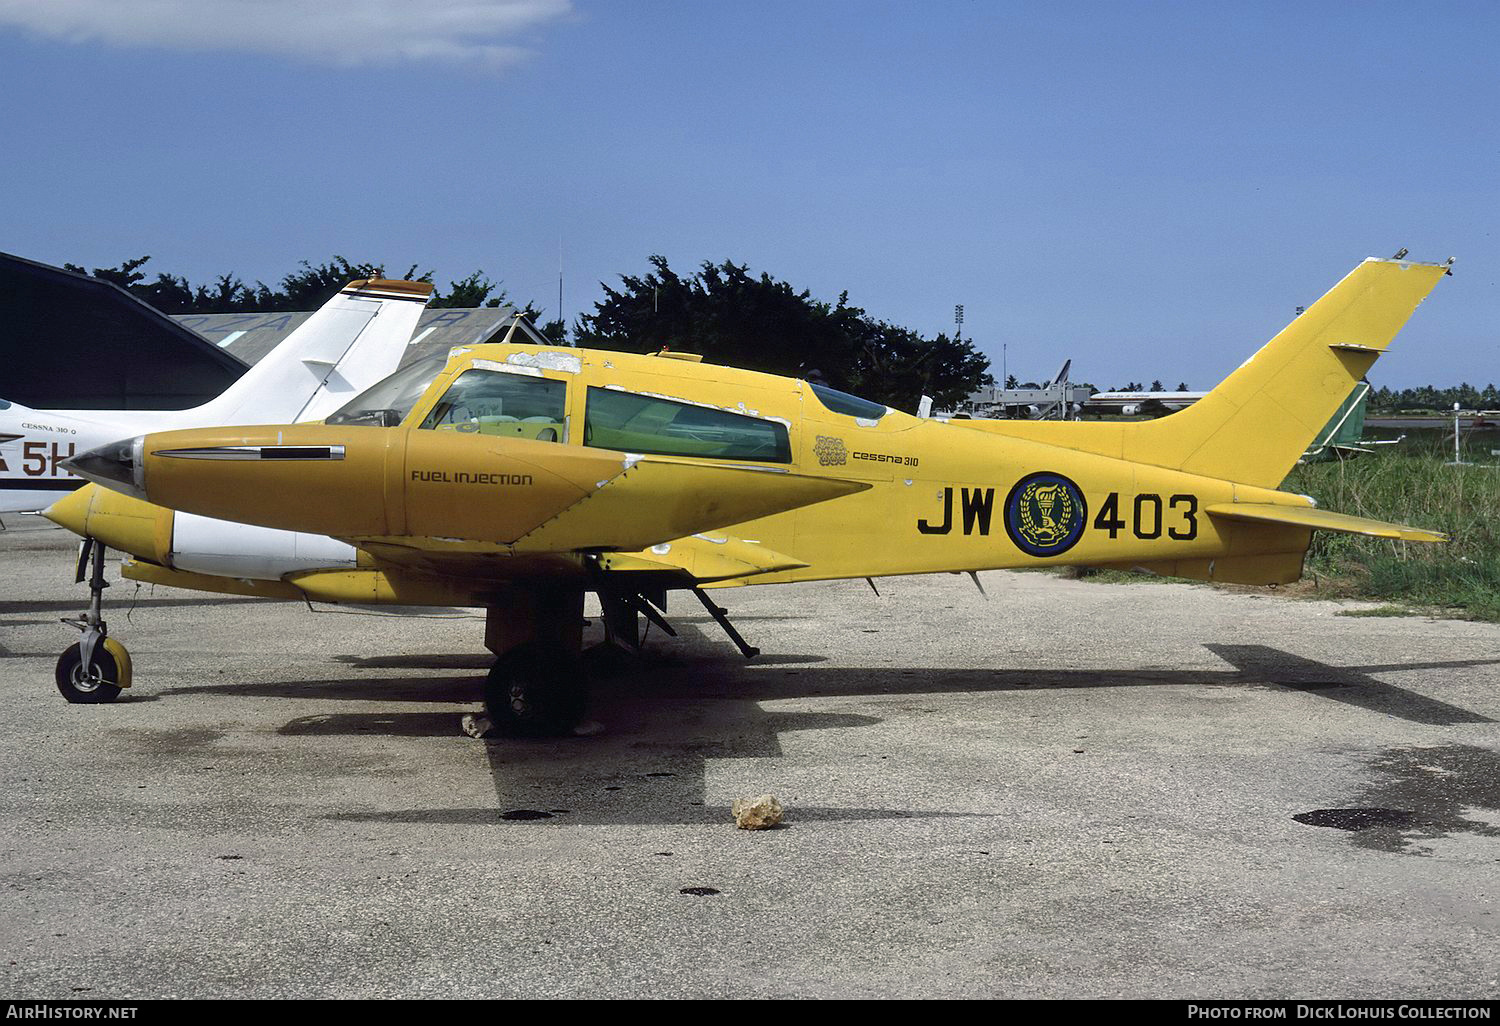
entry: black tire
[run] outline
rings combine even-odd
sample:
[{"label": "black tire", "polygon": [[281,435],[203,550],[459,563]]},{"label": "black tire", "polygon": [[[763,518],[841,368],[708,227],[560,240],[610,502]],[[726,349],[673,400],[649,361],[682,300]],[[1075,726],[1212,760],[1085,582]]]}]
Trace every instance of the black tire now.
[{"label": "black tire", "polygon": [[530,648],[510,653],[496,661],[486,680],[484,697],[488,718],[501,732],[514,736],[537,737],[568,735],[583,718],[587,702],[586,676],[577,655],[556,659],[540,659]]},{"label": "black tire", "polygon": [[96,644],[92,657],[95,673],[91,675],[85,672],[82,664],[81,645],[76,643],[64,651],[57,661],[55,675],[58,690],[70,704],[101,704],[116,701],[121,691],[119,670],[113,655],[107,651],[102,642]]}]

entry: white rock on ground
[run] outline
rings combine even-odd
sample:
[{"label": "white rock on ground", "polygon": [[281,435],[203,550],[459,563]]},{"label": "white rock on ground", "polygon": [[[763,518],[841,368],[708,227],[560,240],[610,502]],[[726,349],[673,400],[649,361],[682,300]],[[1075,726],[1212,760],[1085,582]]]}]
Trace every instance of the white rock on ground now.
[{"label": "white rock on ground", "polygon": [[750,830],[769,829],[781,823],[783,816],[783,807],[774,795],[765,794],[755,798],[738,798],[733,801],[731,810],[739,828]]}]

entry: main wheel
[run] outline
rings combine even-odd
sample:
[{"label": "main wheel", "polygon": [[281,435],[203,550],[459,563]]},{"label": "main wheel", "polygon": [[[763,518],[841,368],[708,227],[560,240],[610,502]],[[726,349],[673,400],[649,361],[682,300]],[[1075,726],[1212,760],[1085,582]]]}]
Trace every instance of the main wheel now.
[{"label": "main wheel", "polygon": [[575,656],[550,659],[541,657],[528,647],[499,658],[487,677],[484,695],[487,714],[494,725],[508,735],[536,737],[569,734],[583,717],[587,699],[586,679],[580,660]]},{"label": "main wheel", "polygon": [[102,642],[95,646],[90,666],[85,668],[82,661],[81,646],[76,643],[64,651],[57,661],[55,674],[58,690],[69,703],[96,704],[114,702],[120,693],[121,670],[115,657]]}]

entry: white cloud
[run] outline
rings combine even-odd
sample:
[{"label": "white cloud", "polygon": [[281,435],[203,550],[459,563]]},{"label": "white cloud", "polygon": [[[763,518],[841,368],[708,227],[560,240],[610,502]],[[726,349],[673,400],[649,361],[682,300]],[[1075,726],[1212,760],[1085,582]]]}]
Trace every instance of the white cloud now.
[{"label": "white cloud", "polygon": [[530,53],[521,41],[528,31],[569,15],[572,0],[0,0],[0,26],[13,26],[72,42],[99,42],[116,46],[251,52],[337,65],[390,64],[409,61],[452,62],[496,68],[512,64]]}]

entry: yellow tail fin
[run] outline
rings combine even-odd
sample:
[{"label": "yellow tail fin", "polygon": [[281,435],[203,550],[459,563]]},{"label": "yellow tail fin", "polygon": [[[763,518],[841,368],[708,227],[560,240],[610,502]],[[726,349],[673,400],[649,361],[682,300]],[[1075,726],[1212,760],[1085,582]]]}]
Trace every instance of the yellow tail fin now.
[{"label": "yellow tail fin", "polygon": [[1172,416],[1149,422],[1072,423],[1001,421],[954,421],[986,430],[1125,459],[1275,489],[1450,265],[1368,258],[1265,345],[1202,400]]}]

